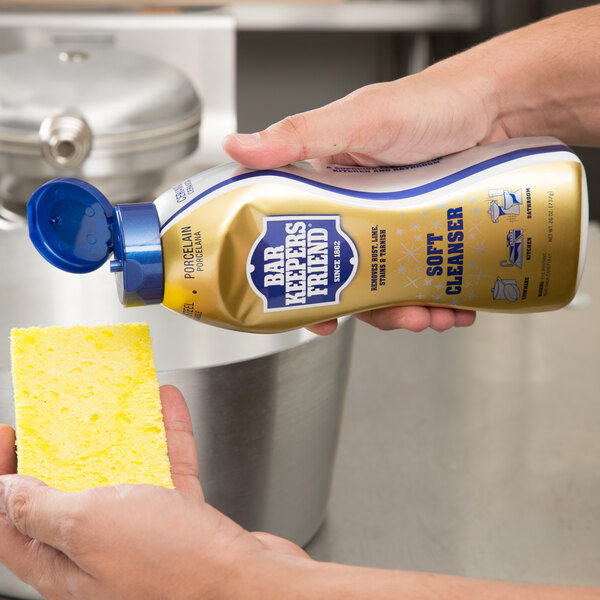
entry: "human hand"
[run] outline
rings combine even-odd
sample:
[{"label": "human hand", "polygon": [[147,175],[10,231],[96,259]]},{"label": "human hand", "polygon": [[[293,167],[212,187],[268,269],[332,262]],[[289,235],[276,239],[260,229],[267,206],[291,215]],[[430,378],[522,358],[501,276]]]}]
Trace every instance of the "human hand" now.
[{"label": "human hand", "polygon": [[[496,129],[489,115],[493,114],[476,82],[469,81],[464,73],[457,77],[456,68],[441,63],[421,73],[395,81],[366,86],[324,107],[288,117],[260,132],[252,134],[234,134],[224,138],[223,147],[233,159],[250,168],[273,168],[300,160],[369,166],[415,163],[462,150],[485,141],[492,141],[506,137],[501,130]],[[475,321],[475,313],[468,310],[419,307],[395,307],[373,310],[357,315],[364,321],[381,329],[402,328],[417,332],[429,327],[439,332],[455,326],[469,326]],[[314,333],[327,334],[335,330],[336,324],[334,320],[309,327]]]},{"label": "human hand", "polygon": [[451,63],[442,62],[420,73],[392,81],[365,86],[340,99],[320,108],[287,117],[264,130],[253,134],[231,134],[223,140],[223,148],[233,159],[250,168],[259,169],[275,168],[295,161],[319,159],[319,162],[368,166],[413,164],[469,148],[477,144],[507,138],[503,131],[494,129],[493,112],[479,87],[481,82],[471,82],[463,73],[460,77]]},{"label": "human hand", "polygon": [[14,433],[9,426],[0,427],[0,561],[46,598],[61,600],[139,599],[168,598],[172,600],[196,597],[226,598],[234,596],[238,586],[250,584],[246,579],[264,571],[283,568],[288,560],[310,561],[302,549],[286,540],[262,533],[251,534],[205,502],[198,478],[197,458],[189,414],[184,400],[176,388],[165,386],[160,389],[172,474],[175,490],[150,485],[122,485],[91,489],[75,493],[60,492],[33,478],[11,474],[15,472]]}]

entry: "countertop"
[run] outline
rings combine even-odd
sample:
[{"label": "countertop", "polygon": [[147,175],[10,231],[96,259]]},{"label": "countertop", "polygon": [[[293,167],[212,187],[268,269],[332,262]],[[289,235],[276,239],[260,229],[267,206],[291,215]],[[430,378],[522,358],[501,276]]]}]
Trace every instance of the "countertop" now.
[{"label": "countertop", "polygon": [[591,227],[586,267],[576,300],[562,311],[531,315],[479,314],[474,327],[439,333],[381,332],[359,323],[330,501],[325,523],[306,549],[315,559],[353,564],[444,573],[530,583],[600,585],[600,413],[597,348],[600,331],[600,229],[597,224]]}]

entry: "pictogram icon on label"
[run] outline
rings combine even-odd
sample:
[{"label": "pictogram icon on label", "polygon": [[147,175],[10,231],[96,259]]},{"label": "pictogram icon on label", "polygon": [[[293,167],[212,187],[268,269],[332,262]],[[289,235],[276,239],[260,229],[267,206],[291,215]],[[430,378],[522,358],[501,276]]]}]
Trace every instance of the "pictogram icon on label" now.
[{"label": "pictogram icon on label", "polygon": [[514,302],[520,298],[520,291],[516,279],[504,279],[498,276],[492,290],[493,300],[506,300],[512,302]]},{"label": "pictogram icon on label", "polygon": [[501,216],[506,215],[519,215],[521,206],[523,202],[523,197],[522,188],[512,192],[505,189],[492,189],[488,191],[488,197],[492,198],[488,212],[493,223],[498,223]]},{"label": "pictogram icon on label", "polygon": [[507,267],[517,266],[518,268],[522,268],[523,264],[524,250],[524,230],[520,229],[513,230],[509,230],[507,235],[508,259],[500,261],[500,266]]}]

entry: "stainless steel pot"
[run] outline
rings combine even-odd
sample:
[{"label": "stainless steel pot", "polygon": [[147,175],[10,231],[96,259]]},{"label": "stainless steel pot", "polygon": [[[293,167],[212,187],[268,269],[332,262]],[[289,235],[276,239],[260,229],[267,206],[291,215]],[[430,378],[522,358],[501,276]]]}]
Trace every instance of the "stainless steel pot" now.
[{"label": "stainless steel pot", "polygon": [[113,202],[135,200],[150,194],[159,185],[165,168],[188,155],[197,147],[200,121],[200,101],[190,81],[178,69],[154,59],[103,44],[90,44],[43,50],[17,52],[0,55],[0,199],[13,210],[22,209],[31,194],[41,183],[57,176],[76,176],[95,182]]},{"label": "stainless steel pot", "polygon": [[[247,528],[272,532],[304,545],[314,534],[322,522],[327,504],[347,378],[354,326],[352,319],[344,319],[335,335],[322,339],[303,330],[275,335],[245,334],[209,327],[181,317],[160,306],[125,309],[118,301],[112,275],[106,269],[87,275],[71,275],[49,266],[32,247],[23,224],[14,218],[0,222],[0,254],[3,264],[0,274],[0,334],[5,343],[0,346],[0,422],[14,422],[9,365],[8,338],[10,327],[103,323],[145,320],[150,324],[160,383],[173,383],[182,390],[190,407],[197,443],[201,478],[207,500]],[[40,598],[34,591],[0,567],[0,593],[19,598]]]}]

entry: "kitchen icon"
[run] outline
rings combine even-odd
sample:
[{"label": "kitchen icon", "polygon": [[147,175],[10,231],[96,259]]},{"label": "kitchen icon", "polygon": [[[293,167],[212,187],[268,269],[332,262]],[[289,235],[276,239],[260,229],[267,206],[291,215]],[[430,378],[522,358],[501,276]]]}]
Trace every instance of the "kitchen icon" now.
[{"label": "kitchen icon", "polygon": [[519,189],[513,192],[500,188],[502,189],[492,189],[488,191],[488,197],[492,198],[488,212],[491,218],[492,222],[497,223],[501,215],[519,215],[522,202],[522,189]]},{"label": "kitchen icon", "polygon": [[493,296],[493,300],[506,300],[513,302],[519,299],[520,295],[520,290],[515,279],[503,279],[498,276],[492,290]]},{"label": "kitchen icon", "polygon": [[508,259],[500,261],[500,266],[507,267],[517,266],[518,268],[522,268],[523,263],[524,245],[524,230],[517,229],[515,230],[509,230],[507,237],[507,246],[509,250]]}]

